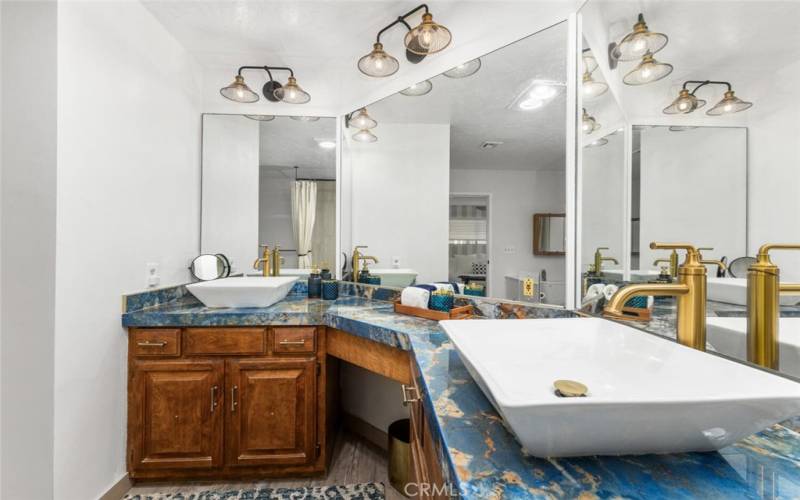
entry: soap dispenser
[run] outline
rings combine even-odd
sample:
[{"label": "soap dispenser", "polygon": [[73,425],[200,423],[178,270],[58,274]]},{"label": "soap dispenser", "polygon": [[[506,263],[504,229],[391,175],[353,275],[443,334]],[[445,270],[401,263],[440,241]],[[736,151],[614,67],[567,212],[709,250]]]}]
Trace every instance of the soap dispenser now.
[{"label": "soap dispenser", "polygon": [[308,298],[320,298],[321,296],[322,278],[319,270],[316,266],[313,267],[308,279]]}]

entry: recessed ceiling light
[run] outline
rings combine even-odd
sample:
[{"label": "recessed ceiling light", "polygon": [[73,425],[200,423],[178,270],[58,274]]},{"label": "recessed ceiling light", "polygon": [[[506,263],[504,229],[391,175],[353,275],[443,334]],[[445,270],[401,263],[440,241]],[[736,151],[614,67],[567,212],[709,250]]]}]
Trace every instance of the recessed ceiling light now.
[{"label": "recessed ceiling light", "polygon": [[332,149],[336,147],[336,142],[332,140],[328,139],[315,139],[319,147],[326,149]]},{"label": "recessed ceiling light", "polygon": [[499,146],[505,144],[501,141],[484,141],[480,146],[481,149],[493,149]]}]

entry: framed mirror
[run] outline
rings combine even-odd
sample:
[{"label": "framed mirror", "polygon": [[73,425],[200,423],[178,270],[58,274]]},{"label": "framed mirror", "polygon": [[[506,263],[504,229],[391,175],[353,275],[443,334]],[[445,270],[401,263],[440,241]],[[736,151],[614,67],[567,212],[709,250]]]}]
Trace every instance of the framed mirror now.
[{"label": "framed mirror", "polygon": [[336,182],[337,151],[336,122],[335,118],[205,114],[203,120],[201,235],[200,252],[208,254],[223,253],[228,256],[233,274],[260,275],[251,263],[261,255],[260,245],[269,245],[273,258],[278,255],[281,262],[280,275],[307,276],[314,266],[336,269]]},{"label": "framed mirror", "polygon": [[[564,22],[445,72],[349,114],[345,121],[342,160],[343,206],[342,251],[346,253],[348,279],[358,279],[365,267],[373,282],[400,287],[414,283],[451,282],[462,288],[470,284],[486,296],[559,305],[565,304],[565,258],[563,254],[563,217],[545,221],[538,252],[532,252],[534,214],[564,214],[566,210],[566,46],[568,31]],[[539,290],[527,292],[521,285],[531,278]]]},{"label": "framed mirror", "polygon": [[565,214],[547,214],[542,213],[533,215],[533,255],[560,256],[565,255]]}]

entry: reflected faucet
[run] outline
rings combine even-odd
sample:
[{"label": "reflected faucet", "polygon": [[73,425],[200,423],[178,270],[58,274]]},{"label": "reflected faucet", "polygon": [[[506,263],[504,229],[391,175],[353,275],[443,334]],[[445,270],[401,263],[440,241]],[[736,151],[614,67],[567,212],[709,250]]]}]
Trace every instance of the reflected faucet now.
[{"label": "reflected faucet", "polygon": [[718,267],[718,271],[717,275],[724,275],[727,271],[727,265],[723,261],[715,259],[703,259],[701,252],[707,250],[712,251],[715,249],[712,247],[699,247],[697,252],[700,252],[700,262],[703,264],[715,265]]},{"label": "reflected faucet", "polygon": [[354,275],[353,277],[353,281],[358,282],[361,269],[361,262],[366,263],[368,260],[376,264],[379,262],[377,258],[373,256],[363,255],[360,250],[368,248],[367,246],[361,245],[355,247],[353,251],[352,258],[352,267]]},{"label": "reflected faucet", "polygon": [[669,263],[669,272],[674,281],[678,273],[679,259],[677,251],[673,249],[670,255],[670,259],[661,258],[657,259],[653,262],[653,266],[657,266],[661,263]]},{"label": "reflected faucet", "polygon": [[602,272],[602,262],[606,261],[610,261],[615,264],[619,264],[616,258],[610,257],[604,257],[601,252],[603,250],[609,250],[609,247],[597,247],[594,256],[594,269],[596,274],[601,276]]},{"label": "reflected faucet", "polygon": [[623,308],[629,299],[636,296],[672,296],[677,297],[677,338],[679,343],[703,351],[706,347],[706,302],[707,268],[700,262],[698,250],[692,245],[684,243],[661,243],[651,242],[650,249],[687,250],[686,259],[678,269],[678,283],[647,283],[628,285],[620,289],[614,294],[605,308],[604,314],[610,318],[627,319],[632,319],[623,313]]},{"label": "reflected faucet", "polygon": [[261,257],[256,259],[253,265],[253,269],[257,270],[261,269],[262,272],[262,276],[267,277],[271,275],[270,258],[270,251],[268,245],[263,244],[259,246],[263,249]]},{"label": "reflected faucet", "polygon": [[747,357],[748,361],[777,370],[779,366],[779,320],[780,294],[800,295],[800,283],[780,283],[780,274],[778,266],[771,262],[769,255],[770,250],[800,250],[800,244],[765,244],[760,247],[756,262],[749,267],[747,282]]}]

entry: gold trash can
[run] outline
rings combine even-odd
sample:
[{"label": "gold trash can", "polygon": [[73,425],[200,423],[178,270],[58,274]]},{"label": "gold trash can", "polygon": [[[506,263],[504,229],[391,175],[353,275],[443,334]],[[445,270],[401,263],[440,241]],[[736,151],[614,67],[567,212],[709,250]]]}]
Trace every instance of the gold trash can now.
[{"label": "gold trash can", "polygon": [[407,497],[405,489],[410,479],[411,456],[410,449],[410,419],[402,419],[394,422],[388,427],[388,452],[389,456],[388,465],[388,473],[390,484],[399,492]]}]

